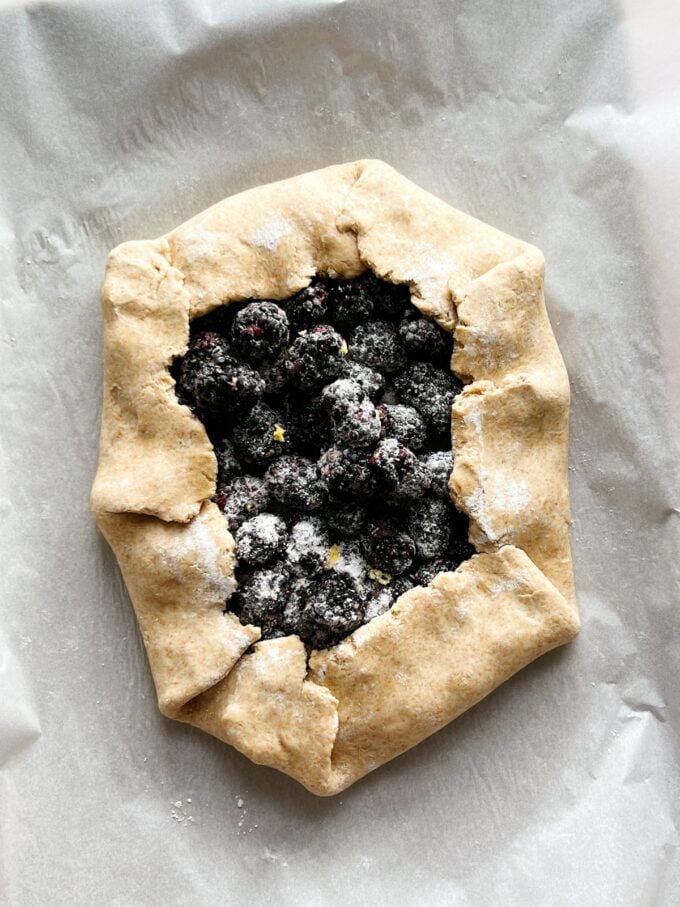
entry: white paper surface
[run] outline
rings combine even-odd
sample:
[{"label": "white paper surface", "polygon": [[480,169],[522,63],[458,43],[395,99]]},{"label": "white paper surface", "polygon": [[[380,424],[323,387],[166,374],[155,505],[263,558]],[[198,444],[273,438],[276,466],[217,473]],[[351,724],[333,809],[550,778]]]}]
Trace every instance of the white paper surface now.
[{"label": "white paper surface", "polygon": [[[0,7],[0,301],[3,589],[0,634],[0,902],[12,905],[383,905],[675,905],[680,891],[678,737],[680,706],[678,488],[669,391],[680,387],[677,291],[678,110],[677,7],[671,2],[425,2],[362,0],[346,2],[8,4]],[[332,800],[317,800],[289,778],[251,763],[213,738],[160,717],[132,610],[114,561],[88,515],[88,494],[96,463],[101,384],[100,288],[106,251],[125,239],[156,237],[215,201],[242,189],[336,162],[381,157],[416,182],[465,211],[541,247],[548,260],[548,309],[573,382],[571,473],[574,561],[584,626],[578,642],[537,662],[442,732]]]}]

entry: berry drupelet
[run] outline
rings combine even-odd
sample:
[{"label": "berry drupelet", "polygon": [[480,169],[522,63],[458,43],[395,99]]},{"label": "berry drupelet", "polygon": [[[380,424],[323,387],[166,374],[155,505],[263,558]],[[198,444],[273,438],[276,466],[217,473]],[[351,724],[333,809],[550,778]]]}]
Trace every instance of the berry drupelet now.
[{"label": "berry drupelet", "polygon": [[347,503],[349,504],[333,505],[329,504],[324,510],[322,515],[328,527],[340,536],[350,538],[358,536],[366,520],[366,509],[358,503]]},{"label": "berry drupelet", "polygon": [[214,449],[218,469],[217,482],[218,486],[225,484],[233,478],[242,473],[242,466],[236,455],[233,444],[228,438],[222,438],[214,443]]}]

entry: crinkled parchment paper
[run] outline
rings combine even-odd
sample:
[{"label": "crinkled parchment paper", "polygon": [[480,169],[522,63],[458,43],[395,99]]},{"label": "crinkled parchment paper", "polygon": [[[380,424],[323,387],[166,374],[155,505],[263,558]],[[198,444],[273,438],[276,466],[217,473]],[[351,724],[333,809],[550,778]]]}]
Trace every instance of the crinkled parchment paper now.
[{"label": "crinkled parchment paper", "polygon": [[[2,603],[0,646],[0,902],[12,905],[425,904],[671,905],[680,889],[678,847],[679,605],[678,486],[672,432],[678,419],[678,120],[677,10],[673,2],[442,0],[371,0],[232,3],[5,3],[0,6],[0,264]],[[576,575],[584,625],[580,640],[534,664],[442,732],[333,800],[317,800],[284,775],[254,765],[208,736],[160,717],[132,612],[114,561],[88,513],[88,492],[95,467],[101,386],[99,293],[106,251],[124,239],[155,237],[210,204],[239,190],[324,165],[363,157],[380,157],[451,204],[539,246],[546,253],[548,306],[573,382],[571,471]]]}]

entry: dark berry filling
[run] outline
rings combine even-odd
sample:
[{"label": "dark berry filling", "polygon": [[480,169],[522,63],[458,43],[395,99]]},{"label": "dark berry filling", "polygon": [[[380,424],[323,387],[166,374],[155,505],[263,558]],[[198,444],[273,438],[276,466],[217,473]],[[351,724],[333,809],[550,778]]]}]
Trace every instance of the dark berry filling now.
[{"label": "dark berry filling", "polygon": [[386,283],[369,272],[349,280],[318,278],[290,299],[279,302],[251,300],[219,308],[192,323],[189,351],[172,365],[178,399],[201,419],[214,446],[218,469],[215,499],[238,546],[237,590],[225,604],[245,624],[259,625],[264,639],[296,633],[310,649],[328,647],[387,610],[411,587],[428,584],[440,572],[452,570],[475,553],[467,538],[467,518],[453,507],[448,486],[453,463],[450,432],[450,406],[463,385],[451,372],[452,336],[412,306],[407,286]]}]

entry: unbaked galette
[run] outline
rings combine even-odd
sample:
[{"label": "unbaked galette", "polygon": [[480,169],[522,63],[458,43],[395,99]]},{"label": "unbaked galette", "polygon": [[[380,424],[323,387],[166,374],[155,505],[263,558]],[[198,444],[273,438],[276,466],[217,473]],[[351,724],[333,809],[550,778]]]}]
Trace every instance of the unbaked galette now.
[{"label": "unbaked galette", "polygon": [[105,370],[100,459],[91,499],[97,521],[116,554],[137,614],[163,713],[203,728],[257,761],[283,770],[316,794],[332,795],[437,730],[539,655],[572,639],[578,631],[568,534],[567,453],[568,379],[544,309],[542,256],[537,250],[445,205],[379,161],[362,161],[317,171],[230,197],[158,240],[124,243],[110,254],[104,289]]}]

